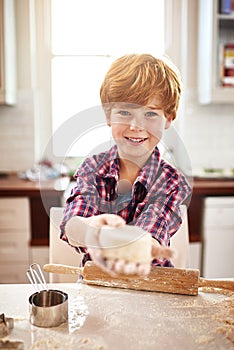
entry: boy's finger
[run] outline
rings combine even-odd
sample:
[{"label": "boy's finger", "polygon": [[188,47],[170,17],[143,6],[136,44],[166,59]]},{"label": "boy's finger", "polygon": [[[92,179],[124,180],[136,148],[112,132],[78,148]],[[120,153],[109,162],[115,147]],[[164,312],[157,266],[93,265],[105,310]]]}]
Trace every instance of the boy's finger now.
[{"label": "boy's finger", "polygon": [[175,253],[174,250],[169,247],[159,246],[153,246],[152,249],[152,256],[155,258],[170,258],[174,257]]},{"label": "boy's finger", "polygon": [[107,215],[105,218],[105,224],[112,226],[118,227],[122,226],[126,224],[124,219],[121,217],[117,215]]}]

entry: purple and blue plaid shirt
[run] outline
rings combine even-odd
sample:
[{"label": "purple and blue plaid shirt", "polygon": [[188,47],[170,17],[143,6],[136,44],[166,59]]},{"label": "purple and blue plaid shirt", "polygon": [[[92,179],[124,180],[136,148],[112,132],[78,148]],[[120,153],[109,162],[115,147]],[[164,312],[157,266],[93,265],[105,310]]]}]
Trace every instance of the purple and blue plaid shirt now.
[{"label": "purple and blue plaid shirt", "polygon": [[[176,233],[182,222],[180,210],[180,206],[191,193],[191,188],[183,175],[177,170],[161,158],[157,146],[148,161],[140,171],[132,187],[131,192],[128,196],[124,197],[119,200],[118,192],[119,170],[119,164],[117,148],[115,144],[110,150],[86,159],[76,173],[75,176],[77,183],[66,202],[65,212],[63,220],[61,224],[61,239],[68,241],[66,236],[65,227],[66,223],[71,217],[76,215],[86,217],[107,213],[116,214],[125,219],[126,223],[132,225],[136,225],[151,233],[152,237],[158,240],[161,245],[168,246],[170,243],[170,238]],[[162,260],[156,259],[152,262],[154,265],[167,266],[171,266],[170,262],[166,259]],[[90,258],[85,248],[76,248],[78,252],[85,253],[83,260],[83,264]]]}]

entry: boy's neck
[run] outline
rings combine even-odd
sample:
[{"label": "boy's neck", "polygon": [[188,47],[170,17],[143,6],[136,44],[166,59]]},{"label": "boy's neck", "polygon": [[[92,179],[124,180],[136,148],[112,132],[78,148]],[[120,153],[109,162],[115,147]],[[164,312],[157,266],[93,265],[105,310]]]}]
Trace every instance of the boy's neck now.
[{"label": "boy's neck", "polygon": [[124,180],[128,181],[132,184],[133,184],[143,166],[145,165],[152,153],[153,152],[149,152],[148,154],[143,157],[139,158],[138,156],[135,161],[129,157],[129,158],[119,154],[120,173],[119,178],[120,180]]},{"label": "boy's neck", "polygon": [[141,168],[137,165],[132,162],[132,161],[125,159],[120,159],[120,171],[119,180],[125,180],[133,184],[137,177]]}]

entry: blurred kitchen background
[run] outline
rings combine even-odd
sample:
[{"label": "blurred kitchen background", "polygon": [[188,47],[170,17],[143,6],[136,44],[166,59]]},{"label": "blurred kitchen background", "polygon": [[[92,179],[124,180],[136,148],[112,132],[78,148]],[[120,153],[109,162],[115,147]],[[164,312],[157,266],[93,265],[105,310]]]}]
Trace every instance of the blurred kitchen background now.
[{"label": "blurred kitchen background", "polygon": [[[158,56],[167,55],[178,68],[183,82],[183,94],[177,119],[174,123],[174,131],[166,140],[165,152],[192,178],[194,191],[189,208],[190,267],[199,268],[205,277],[234,277],[233,247],[234,243],[234,69],[234,1],[210,0],[150,0],[140,1],[122,0],[115,2],[108,0],[0,0],[0,242],[0,283],[25,282],[25,270],[31,262],[47,263],[49,258],[49,211],[52,206],[63,206],[70,184],[70,177],[80,162],[96,146],[91,142],[102,143],[108,142],[109,135],[102,119],[96,121],[97,134],[93,129],[80,140],[76,139],[76,128],[72,130],[70,144],[61,149],[55,145],[69,142],[70,129],[66,130],[73,116],[83,117],[81,111],[91,109],[85,114],[99,113],[99,87],[104,74],[113,60],[125,53],[146,52]],[[38,168],[43,165],[43,184],[38,181]],[[78,137],[83,132],[78,123],[77,130]],[[58,138],[56,143],[52,138],[53,134]]]}]

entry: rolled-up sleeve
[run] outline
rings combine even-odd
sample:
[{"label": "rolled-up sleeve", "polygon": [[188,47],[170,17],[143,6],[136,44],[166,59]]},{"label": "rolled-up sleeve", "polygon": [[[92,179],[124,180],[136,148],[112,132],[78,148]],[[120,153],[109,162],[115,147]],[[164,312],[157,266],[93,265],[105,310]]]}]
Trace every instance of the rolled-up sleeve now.
[{"label": "rolled-up sleeve", "polygon": [[99,214],[98,205],[98,196],[97,191],[95,187],[91,182],[86,179],[82,178],[78,178],[76,186],[72,190],[70,195],[67,199],[66,202],[63,219],[60,226],[60,238],[65,241],[68,242],[65,229],[66,224],[71,217],[76,216],[88,217]]}]

